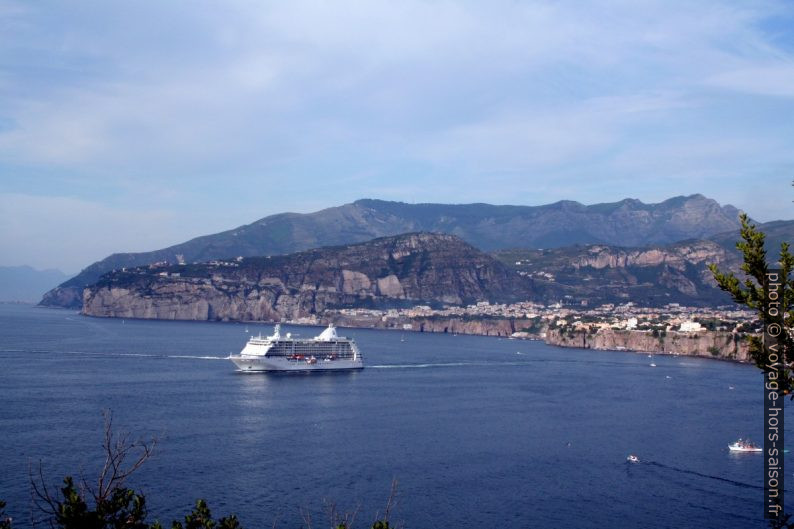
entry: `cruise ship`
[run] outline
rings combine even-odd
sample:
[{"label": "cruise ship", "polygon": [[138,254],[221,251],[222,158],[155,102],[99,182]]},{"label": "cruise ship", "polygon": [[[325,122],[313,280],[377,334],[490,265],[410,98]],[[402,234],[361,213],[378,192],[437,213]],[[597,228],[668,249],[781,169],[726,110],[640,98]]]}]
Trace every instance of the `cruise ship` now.
[{"label": "cruise ship", "polygon": [[259,336],[251,337],[239,355],[230,355],[229,359],[243,372],[280,371],[346,370],[364,368],[363,359],[354,340],[338,336],[335,327],[331,324],[319,335],[310,339],[294,339],[289,332],[282,338],[280,331],[280,325],[276,325],[273,335],[265,337]]}]

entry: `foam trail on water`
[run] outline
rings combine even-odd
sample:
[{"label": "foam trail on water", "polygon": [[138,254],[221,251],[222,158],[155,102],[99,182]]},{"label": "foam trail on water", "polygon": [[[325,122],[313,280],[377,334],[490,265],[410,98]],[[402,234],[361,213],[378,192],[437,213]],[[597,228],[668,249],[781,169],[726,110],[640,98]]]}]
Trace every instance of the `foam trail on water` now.
[{"label": "foam trail on water", "polygon": [[720,481],[745,488],[764,490],[764,486],[753,485],[717,476],[705,474],[694,471],[675,467],[652,461],[643,461],[640,463],[658,467],[677,472],[683,473],[714,480]]},{"label": "foam trail on water", "polygon": [[188,355],[148,354],[150,353],[116,352],[71,351],[57,351],[47,350],[25,349],[1,349],[0,353],[19,353],[42,354],[84,355],[95,356],[122,357],[168,358],[191,359],[220,360],[227,360],[229,356],[210,356]]},{"label": "foam trail on water", "polygon": [[106,352],[84,351],[57,351],[47,350],[25,349],[2,349],[0,352],[9,353],[50,354],[75,355],[107,356],[123,356],[146,357],[150,357],[154,358],[163,357],[166,355],[149,354],[145,353],[124,353]]},{"label": "foam trail on water", "polygon": [[410,369],[436,367],[450,367],[476,365],[472,363],[468,363],[461,362],[457,363],[445,363],[411,364],[395,364],[377,365],[365,366],[369,368],[380,369]]},{"label": "foam trail on water", "polygon": [[228,360],[230,356],[202,356],[180,355],[168,355],[167,358],[191,359],[215,360]]},{"label": "foam trail on water", "polygon": [[509,362],[451,362],[447,363],[434,363],[412,364],[385,364],[364,366],[367,368],[382,369],[411,369],[426,368],[449,367],[471,367],[476,366],[480,367],[485,366],[510,366],[529,365],[525,363]]}]

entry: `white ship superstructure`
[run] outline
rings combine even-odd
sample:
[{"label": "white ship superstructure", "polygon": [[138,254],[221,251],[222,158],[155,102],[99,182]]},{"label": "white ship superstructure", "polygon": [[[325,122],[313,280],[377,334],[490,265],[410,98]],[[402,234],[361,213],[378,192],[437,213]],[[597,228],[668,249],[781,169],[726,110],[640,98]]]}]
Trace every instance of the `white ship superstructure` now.
[{"label": "white ship superstructure", "polygon": [[243,372],[268,371],[346,370],[363,368],[363,359],[354,340],[338,336],[335,327],[331,324],[319,336],[309,339],[293,339],[289,333],[282,337],[280,331],[280,325],[276,325],[273,335],[265,337],[259,336],[251,337],[239,355],[232,355],[228,358]]},{"label": "white ship superstructure", "polygon": [[761,452],[764,450],[762,448],[757,446],[749,440],[743,440],[740,438],[739,440],[727,446],[731,452]]}]

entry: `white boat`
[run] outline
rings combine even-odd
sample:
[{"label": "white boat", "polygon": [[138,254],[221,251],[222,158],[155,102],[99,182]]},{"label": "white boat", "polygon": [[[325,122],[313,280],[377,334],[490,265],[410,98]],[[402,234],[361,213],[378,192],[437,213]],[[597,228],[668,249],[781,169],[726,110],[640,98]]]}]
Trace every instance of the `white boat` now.
[{"label": "white boat", "polygon": [[279,325],[275,325],[274,334],[266,337],[252,336],[238,355],[230,355],[229,359],[243,372],[282,371],[347,370],[364,368],[362,355],[353,339],[338,336],[335,327],[331,324],[319,335],[310,339],[293,339],[289,332],[282,338]]},{"label": "white boat", "polygon": [[733,452],[761,452],[764,450],[762,448],[755,445],[749,440],[744,440],[740,439],[733,443],[728,445],[729,450]]},{"label": "white boat", "polygon": [[650,366],[651,367],[657,367],[655,363],[651,363]]},{"label": "white boat", "polygon": [[638,457],[635,455],[631,454],[627,457],[627,461],[631,463],[639,463],[640,461]]}]

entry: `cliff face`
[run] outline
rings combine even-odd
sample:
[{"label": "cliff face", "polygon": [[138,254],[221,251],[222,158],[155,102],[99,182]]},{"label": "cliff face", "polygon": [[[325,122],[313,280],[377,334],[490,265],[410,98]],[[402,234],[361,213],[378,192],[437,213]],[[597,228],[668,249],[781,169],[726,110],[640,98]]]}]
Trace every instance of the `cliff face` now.
[{"label": "cliff face", "polygon": [[358,245],[326,248],[271,258],[241,258],[230,261],[195,265],[148,267],[110,273],[84,291],[83,313],[95,316],[199,320],[276,320],[317,314],[325,309],[352,306],[389,306],[412,305],[423,302],[457,304],[481,301],[509,301],[531,297],[531,281],[521,277],[494,259],[451,235],[421,233],[379,239]]},{"label": "cliff face", "polygon": [[676,197],[657,204],[647,204],[630,199],[608,204],[584,205],[570,200],[542,206],[500,206],[485,204],[409,204],[376,200],[364,200],[308,214],[285,213],[269,216],[247,225],[223,232],[196,238],[177,245],[150,252],[114,254],[85,268],[78,276],[62,284],[42,299],[42,304],[58,306],[80,300],[83,287],[92,284],[109,271],[145,265],[163,261],[174,264],[200,262],[235,256],[260,256],[285,254],[327,245],[359,243],[378,237],[421,231],[455,234],[476,247],[489,251],[504,248],[546,248],[595,243],[625,246],[668,243],[684,239],[701,238],[738,228],[737,210],[700,195]]},{"label": "cliff face", "polygon": [[[438,317],[420,317],[408,318],[398,321],[389,320],[385,321],[379,318],[335,314],[331,319],[338,325],[346,327],[379,328],[417,332],[456,334],[508,337],[519,329],[531,326],[531,320],[499,317],[472,319],[452,316]],[[404,328],[405,324],[410,325],[409,329]]]},{"label": "cliff face", "polygon": [[82,307],[83,295],[83,286],[64,286],[62,285],[52,289],[44,294],[42,299],[39,305],[50,307],[57,307],[73,309],[78,309]]},{"label": "cliff face", "polygon": [[413,323],[416,331],[423,332],[479,335],[484,336],[495,336],[508,337],[522,327],[530,324],[529,320],[520,320],[505,318],[498,318],[475,320],[451,317],[447,318],[416,318]]},{"label": "cliff face", "polygon": [[704,332],[692,333],[668,332],[664,336],[656,337],[649,331],[634,331],[603,329],[594,334],[584,331],[563,331],[559,329],[549,329],[546,334],[546,343],[564,347],[588,348],[600,350],[622,350],[704,357],[746,362],[750,360],[746,341],[729,332]]},{"label": "cliff face", "polygon": [[496,253],[496,257],[522,274],[537,280],[539,286],[553,284],[557,290],[562,290],[575,305],[584,300],[588,304],[633,302],[645,306],[655,306],[673,302],[689,305],[731,304],[730,298],[717,287],[706,264],[714,263],[723,268],[739,270],[739,257],[713,241],[695,240],[668,245],[643,248],[629,248],[601,245],[595,245],[539,250],[509,250]]},{"label": "cliff face", "polygon": [[570,265],[576,269],[590,267],[594,269],[640,267],[651,267],[665,265],[671,268],[682,271],[686,269],[687,264],[701,264],[718,261],[724,261],[729,258],[725,250],[716,243],[709,241],[693,241],[671,245],[666,247],[632,248],[613,247],[601,245],[593,245],[582,249],[582,253],[571,260]]}]

